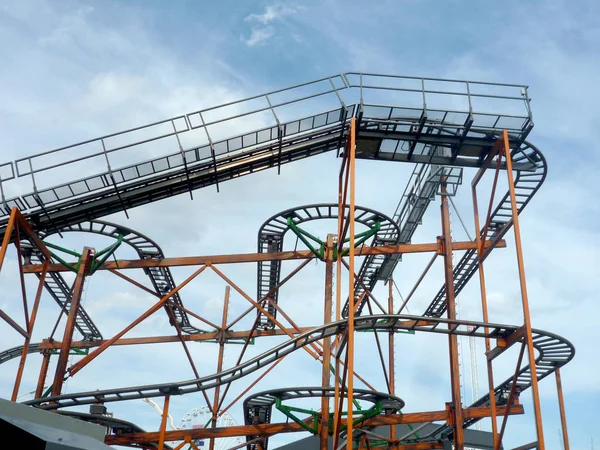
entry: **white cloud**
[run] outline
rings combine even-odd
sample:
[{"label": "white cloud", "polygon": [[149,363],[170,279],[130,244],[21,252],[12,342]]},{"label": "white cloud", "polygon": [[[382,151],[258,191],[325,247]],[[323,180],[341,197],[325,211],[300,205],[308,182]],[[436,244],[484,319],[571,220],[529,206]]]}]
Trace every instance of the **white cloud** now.
[{"label": "white cloud", "polygon": [[265,27],[263,28],[253,28],[249,37],[246,39],[242,37],[242,42],[244,42],[247,46],[252,47],[265,44],[275,33],[274,27]]},{"label": "white cloud", "polygon": [[264,12],[260,14],[253,13],[245,17],[243,21],[252,22],[257,22],[265,25],[277,19],[281,19],[286,16],[292,15],[297,13],[299,9],[296,7],[291,7],[287,5],[281,4],[274,4],[266,7]]},{"label": "white cloud", "polygon": [[[7,70],[0,74],[0,91],[5,122],[0,147],[21,157],[40,150],[243,97],[252,80],[245,79],[245,65],[235,70],[217,57],[209,70],[177,57],[168,46],[147,37],[144,27],[125,29],[95,23],[96,10],[75,10],[62,14],[48,6],[42,8],[46,21],[32,10],[18,16],[40,32],[29,41],[16,31],[1,30],[5,47],[20,46],[18,51],[8,50]],[[596,327],[593,311],[598,289],[598,250],[593,227],[599,212],[593,198],[596,166],[589,164],[589,172],[579,174],[568,165],[560,167],[559,153],[573,159],[589,157],[555,145],[540,149],[549,157],[551,175],[523,215],[522,226],[533,326],[563,334],[577,346],[577,356],[562,372],[567,401],[581,392],[596,400],[600,386],[592,374],[599,370],[592,336]],[[194,201],[182,196],[131,210],[128,222],[121,213],[108,218],[144,232],[162,246],[168,257],[188,254],[221,254],[255,250],[257,229],[269,215],[294,205],[335,199],[337,183],[323,174],[338,167],[330,154],[282,167],[281,178],[273,170],[221,184],[219,195],[213,187],[194,192]],[[509,39],[493,46],[496,36],[464,51],[449,52],[448,60],[433,51],[429,55],[438,59],[440,75],[493,81],[508,77],[531,84],[535,92],[534,113],[537,123],[531,139],[572,132],[574,120],[583,120],[577,136],[586,140],[597,117],[593,87],[594,59],[566,51],[542,33],[523,34],[528,28],[516,17],[512,31],[501,33]],[[190,378],[189,367],[177,345],[164,344],[155,351],[138,347],[112,349],[68,385],[70,391],[143,384],[151,380]],[[436,409],[448,399],[446,338],[424,334],[398,337],[398,393],[407,399],[408,410]],[[372,26],[355,40],[344,39],[348,23],[338,7],[338,14],[311,14],[312,30],[329,34],[323,48],[340,55],[340,67],[359,66],[378,71],[401,64],[396,40],[388,48]],[[140,291],[125,292],[122,283],[100,285],[99,274],[88,283],[89,297],[85,306],[107,338],[156,301]],[[364,205],[389,213],[397,202],[406,166],[359,161],[357,196]],[[521,320],[514,257],[490,259],[487,267],[490,309],[496,321],[517,323]],[[300,325],[315,324],[322,316],[322,265],[312,266],[282,290],[281,304]],[[233,33],[233,45],[258,47],[274,40],[287,18],[299,12],[294,8],[268,6],[260,13],[237,18],[248,26],[247,36],[238,41]],[[301,351],[284,362],[254,390],[303,384],[306,378],[318,382],[319,365]],[[186,306],[218,317],[224,285],[206,272],[181,293]],[[158,421],[151,408],[131,402],[109,406],[121,418],[131,418],[147,429],[157,429]],[[411,312],[420,313],[441,285],[439,266],[432,281],[429,276],[410,304]],[[19,287],[9,279],[8,262],[0,277],[3,309],[17,314]],[[242,268],[231,266],[222,270],[251,295],[255,294],[255,265]],[[466,318],[481,314],[478,298],[478,280],[476,275],[460,296]],[[397,281],[405,295],[421,268],[411,254],[398,268]],[[173,333],[162,310],[157,312],[131,334]],[[429,242],[439,231],[439,210],[433,204],[414,242]],[[210,344],[190,344],[193,354],[202,362],[202,375],[214,372],[215,347]],[[58,309],[46,295],[42,319],[52,324],[36,327],[37,339],[53,325]],[[172,411],[177,418],[198,404],[200,396],[173,399]],[[2,393],[10,395],[16,360],[0,367]],[[518,70],[482,58],[482,52],[488,45],[494,55],[509,54]],[[381,381],[380,369],[364,362],[360,374]],[[254,355],[271,348],[278,339],[262,339],[249,352]],[[33,354],[27,368],[27,382],[36,385],[36,358]],[[230,307],[237,313],[249,304],[233,293]],[[361,358],[374,348],[371,340],[359,338]],[[480,392],[486,391],[484,356],[480,353]],[[239,347],[231,345],[226,352],[227,367],[233,365]],[[581,414],[572,409],[567,413],[576,431]],[[233,399],[248,382],[235,383],[227,399]],[[16,345],[21,336],[10,330],[10,343]],[[186,271],[174,271],[176,281],[183,281]],[[529,53],[520,52],[519,42],[528,42]],[[122,361],[142,362],[146,365],[127,367]],[[219,49],[202,48],[209,55],[219,55]],[[378,289],[377,298],[385,300],[385,288]],[[321,226],[318,235],[324,237],[330,228]],[[598,40],[592,29],[586,28],[589,38]],[[465,185],[459,195],[469,201]],[[401,70],[414,71],[414,61]],[[364,20],[353,11],[346,11],[357,20]],[[315,78],[312,71],[297,77]],[[316,58],[315,65],[331,67]],[[249,94],[262,92],[254,86]],[[541,385],[553,387],[550,379]],[[240,408],[234,409],[240,423]],[[95,247],[93,237],[85,241]],[[235,80],[235,89],[226,80]]]},{"label": "white cloud", "polygon": [[[278,21],[283,21],[284,18],[295,14],[301,9],[283,4],[274,4],[266,7],[263,13],[252,13],[244,18],[244,22],[248,22],[254,24],[261,24],[252,26],[250,36],[247,38],[242,37],[241,39],[248,47],[253,47],[266,44],[275,34],[275,28],[268,24]],[[297,35],[293,39],[298,43]]]}]

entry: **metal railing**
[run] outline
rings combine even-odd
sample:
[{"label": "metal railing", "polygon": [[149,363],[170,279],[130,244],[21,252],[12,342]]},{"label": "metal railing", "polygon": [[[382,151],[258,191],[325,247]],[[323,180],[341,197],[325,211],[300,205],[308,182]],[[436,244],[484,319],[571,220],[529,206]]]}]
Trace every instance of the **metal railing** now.
[{"label": "metal railing", "polygon": [[[473,128],[488,130],[505,128],[524,139],[533,123],[527,86],[511,84],[348,72],[211,107],[93,139],[31,155],[0,165],[0,169],[11,169],[7,177],[0,170],[1,219],[8,215],[13,205],[24,211],[43,210],[46,205],[83,197],[95,191],[122,191],[128,183],[162,173],[200,165],[216,167],[218,158],[238,153],[270,143],[282,143],[289,137],[336,125],[349,109],[359,116],[365,115],[371,123],[393,119],[396,123],[414,126],[415,117],[427,117],[428,126],[435,123],[458,130],[471,120]],[[6,199],[4,186],[7,181],[27,179],[31,185],[30,193]],[[232,137],[233,128],[239,133]],[[503,113],[492,112],[505,108]],[[55,185],[57,179],[65,181]],[[147,159],[158,152],[159,156]],[[389,99],[399,99],[390,104]]]}]

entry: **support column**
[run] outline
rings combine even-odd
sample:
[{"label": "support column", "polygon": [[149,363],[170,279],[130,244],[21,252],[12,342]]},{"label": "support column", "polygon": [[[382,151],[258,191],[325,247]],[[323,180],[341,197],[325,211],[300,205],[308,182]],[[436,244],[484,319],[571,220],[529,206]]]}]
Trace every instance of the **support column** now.
[{"label": "support column", "polygon": [[568,432],[566,420],[566,416],[564,402],[560,370],[559,368],[556,368],[555,373],[556,382],[557,386],[557,393],[559,405],[561,421],[563,440],[563,450],[568,450],[570,449],[568,437]]},{"label": "support column", "polygon": [[[489,323],[489,318],[487,302],[487,293],[483,260],[484,244],[488,241],[483,242],[480,227],[476,183],[472,183],[472,193],[476,240],[477,246],[477,250],[478,269],[482,310],[482,318],[485,323]],[[485,344],[486,365],[488,382],[488,391],[490,400],[492,435],[494,445],[494,449],[499,448],[499,440],[497,420],[497,411],[496,400],[494,392],[495,388],[493,373],[493,362],[488,356],[491,350],[491,341],[489,337],[485,337]],[[486,336],[490,329],[485,327],[484,329]]]},{"label": "support column", "polygon": [[166,431],[167,422],[169,407],[170,399],[170,395],[166,395],[165,397],[163,410],[160,429],[159,433],[158,450],[164,450],[165,435]]},{"label": "support column", "polygon": [[347,433],[346,448],[349,450],[353,448],[353,396],[354,386],[354,330],[355,304],[354,300],[355,294],[354,283],[355,247],[355,173],[355,153],[356,131],[356,118],[351,118],[350,133],[348,145],[349,185],[349,209],[348,213],[349,227],[349,240],[348,244],[349,248],[349,284],[348,295],[349,303],[347,347],[346,351],[347,357],[347,370],[348,374],[347,387]]},{"label": "support column", "polygon": [[71,305],[65,328],[63,339],[61,343],[59,358],[57,365],[51,393],[52,396],[60,395],[65,376],[69,353],[75,326],[75,322],[77,315],[83,290],[85,279],[88,273],[94,252],[93,248],[85,247],[80,260],[77,276],[75,280],[71,301]]},{"label": "support column", "polygon": [[[30,343],[37,315],[41,297],[43,291],[45,279],[47,273],[47,269],[49,262],[48,258],[44,262],[42,274],[39,279],[38,286],[33,306],[27,327],[27,336],[24,343],[22,351],[18,370],[14,386],[11,401],[17,401],[18,393],[25,365],[26,360],[29,350]],[[20,258],[21,257],[19,253],[19,264],[21,264]]]},{"label": "support column", "polygon": [[[334,235],[329,234],[326,243],[326,268],[325,281],[324,304],[324,325],[331,323],[332,309],[332,300],[333,292],[332,288],[333,274],[333,257]],[[328,450],[329,426],[329,397],[323,396],[321,400],[321,418],[320,441],[320,450]],[[323,339],[323,354],[322,387],[330,387],[331,383],[331,337],[327,337]]]},{"label": "support column", "polygon": [[[454,444],[456,450],[464,450],[464,434],[463,425],[464,421],[462,408],[460,388],[460,373],[458,353],[458,340],[456,334],[448,334],[449,344],[450,368],[454,422]],[[455,296],[454,291],[452,254],[452,243],[450,229],[449,209],[445,182],[441,185],[442,191],[442,196],[441,211],[444,251],[444,266],[448,319],[452,320],[456,320]],[[452,324],[448,324],[450,329]]]},{"label": "support column", "polygon": [[[219,350],[217,366],[217,373],[222,373],[225,343],[225,333],[227,325],[228,308],[229,304],[230,290],[230,286],[227,285],[225,289],[225,293],[220,335],[219,340]],[[216,423],[220,400],[219,398],[220,394],[220,384],[215,387],[214,399],[212,411],[211,428],[216,428]],[[210,439],[209,449],[214,450],[215,438]]]},{"label": "support column", "polygon": [[[393,330],[390,330],[388,338],[388,342],[389,374],[388,378],[389,380],[390,394],[395,396],[395,371],[394,338],[395,334]],[[388,295],[388,314],[394,314],[393,295],[393,278],[388,281],[389,290]],[[390,439],[392,442],[396,441],[396,425],[390,425]]]},{"label": "support column", "polygon": [[50,360],[51,352],[50,350],[43,350],[43,358],[35,394],[35,398],[41,398],[43,394]]},{"label": "support column", "polygon": [[538,383],[535,354],[532,337],[532,329],[529,310],[528,297],[525,274],[523,255],[521,240],[518,212],[516,201],[515,188],[512,167],[512,160],[509,143],[508,134],[505,129],[503,135],[507,175],[511,204],[512,216],[520,284],[525,327],[526,331],[527,346],[531,375],[531,384],[533,401],[536,423],[536,430],[539,450],[544,450],[545,448]]}]

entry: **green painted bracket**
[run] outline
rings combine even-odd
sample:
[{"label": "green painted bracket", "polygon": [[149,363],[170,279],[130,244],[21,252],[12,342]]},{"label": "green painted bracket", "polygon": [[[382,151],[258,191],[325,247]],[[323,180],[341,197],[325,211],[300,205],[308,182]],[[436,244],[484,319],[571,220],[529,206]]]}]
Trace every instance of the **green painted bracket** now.
[{"label": "green painted bracket", "polygon": [[56,254],[54,252],[50,251],[51,256],[57,260],[71,270],[77,274],[80,264],[81,254],[76,252],[59,246],[48,242],[43,242],[47,247],[58,250],[76,257],[78,258],[78,263],[74,266],[66,261]]},{"label": "green painted bracket", "polygon": [[[287,417],[311,433],[316,435],[318,432],[318,419],[319,413],[312,410],[283,405],[280,398],[276,398],[275,407]],[[383,405],[382,401],[377,401],[375,405],[367,410],[363,410],[353,411],[353,415],[358,414],[360,416],[352,421],[353,425],[358,425],[368,419],[379,415],[383,410]],[[295,413],[300,413],[308,415],[312,417],[312,426],[299,418]],[[333,414],[329,413],[329,423],[330,435],[333,431]],[[343,411],[342,415],[348,416],[348,411]],[[340,429],[345,430],[348,425],[344,425]]]},{"label": "green painted bracket", "polygon": [[[310,410],[283,405],[280,398],[276,398],[275,407],[287,417],[292,420],[306,430],[313,434],[318,434],[318,417],[319,413],[312,410]],[[294,414],[299,412],[312,416],[313,420],[312,426],[303,421]]]},{"label": "green painted bracket", "polygon": [[[69,355],[82,356],[88,355],[89,353],[89,348],[75,348],[75,347],[69,349]],[[52,349],[50,353],[53,354],[60,354],[60,350],[58,349]]]},{"label": "green painted bracket", "polygon": [[[357,425],[360,424],[366,420],[380,414],[383,410],[383,405],[381,400],[378,400],[375,405],[367,410],[357,411],[361,415],[352,421],[353,425]],[[341,430],[347,429],[347,425],[341,426]],[[331,418],[330,421],[333,422],[333,418]],[[353,414],[354,416],[354,411]]]},{"label": "green painted bracket", "polygon": [[51,393],[53,385],[51,385],[42,395],[41,397],[44,398],[46,397]]},{"label": "green painted bracket", "polygon": [[94,255],[91,265],[90,270],[90,275],[94,273],[116,250],[123,242],[123,235],[119,234],[117,241]]},{"label": "green painted bracket", "polygon": [[[378,232],[381,228],[380,222],[376,222],[375,226],[364,232],[355,235],[355,239],[354,248],[358,247],[368,240],[372,236]],[[342,257],[345,256],[349,253],[349,248],[346,249],[341,252]],[[334,259],[338,258],[337,257],[337,246],[334,250]],[[343,243],[349,242],[350,238],[346,238]]]},{"label": "green painted bracket", "polygon": [[[116,242],[95,254],[92,259],[89,275],[92,275],[116,250],[123,242],[123,235],[119,234]],[[48,242],[43,243],[48,247],[76,257],[77,257],[78,261],[76,265],[73,265],[69,263],[54,252],[50,251],[51,256],[67,267],[76,274],[80,268],[82,255],[76,252],[59,246]]]},{"label": "green painted bracket", "polygon": [[[287,224],[289,227],[297,236],[309,249],[315,256],[324,261],[325,253],[325,243],[317,237],[309,233],[296,225],[290,216],[287,220]],[[376,222],[375,226],[365,231],[354,236],[355,240],[354,246],[359,247],[371,237],[377,233],[381,228],[380,222]],[[338,249],[336,245],[334,248],[333,260],[336,261],[338,256]],[[349,248],[342,251],[341,256],[346,256],[349,252]],[[309,239],[318,244],[318,248],[311,243]],[[350,238],[346,238],[344,242],[349,242]]]},{"label": "green painted bracket", "polygon": [[[296,225],[290,216],[287,220],[287,224],[290,228],[307,247],[320,259],[323,260],[324,258],[325,245],[323,241],[302,229]],[[319,244],[319,250],[315,247],[309,242],[307,238],[311,239]]]},{"label": "green painted bracket", "polygon": [[[246,339],[242,338],[233,340],[228,340],[227,339],[226,344],[240,345],[244,345],[246,343]],[[195,342],[200,343],[212,343],[217,344],[220,342],[217,340],[200,340]],[[248,345],[255,345],[255,338],[251,338],[249,341]]]}]

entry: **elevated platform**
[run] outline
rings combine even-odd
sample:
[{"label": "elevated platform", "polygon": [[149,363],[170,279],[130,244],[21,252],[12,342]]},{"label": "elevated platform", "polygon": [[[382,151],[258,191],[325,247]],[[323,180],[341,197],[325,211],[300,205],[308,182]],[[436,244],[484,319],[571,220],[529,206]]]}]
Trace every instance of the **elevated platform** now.
[{"label": "elevated platform", "polygon": [[[341,148],[351,116],[358,119],[357,158],[470,167],[480,166],[499,130],[508,129],[515,151],[519,148],[533,127],[526,86],[464,81],[354,73],[345,73],[229,103],[25,157],[0,166],[0,235],[5,228],[11,208],[17,206],[39,231],[51,231],[204,187],[219,184],[227,180]],[[28,193],[7,198],[5,194],[14,180],[29,187]],[[533,159],[515,162],[515,170],[535,171],[537,162]],[[146,160],[140,155],[159,155]]]}]

